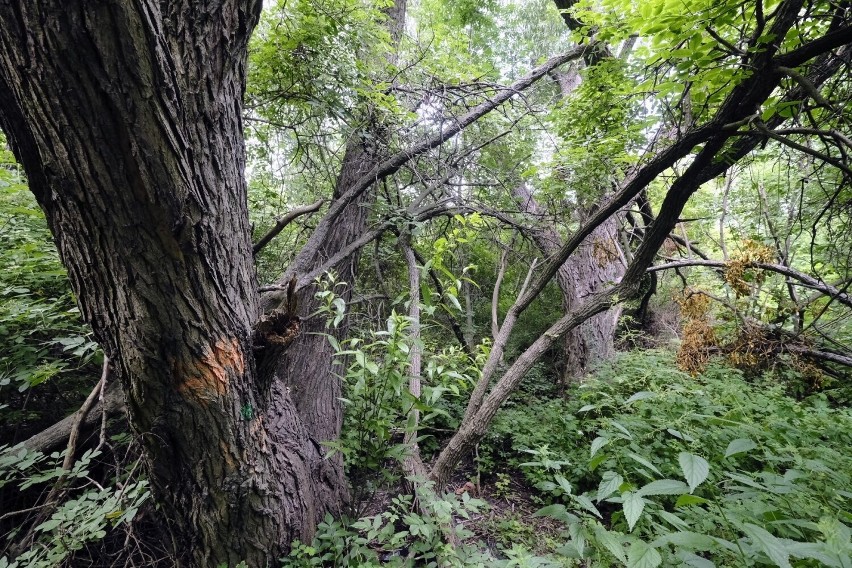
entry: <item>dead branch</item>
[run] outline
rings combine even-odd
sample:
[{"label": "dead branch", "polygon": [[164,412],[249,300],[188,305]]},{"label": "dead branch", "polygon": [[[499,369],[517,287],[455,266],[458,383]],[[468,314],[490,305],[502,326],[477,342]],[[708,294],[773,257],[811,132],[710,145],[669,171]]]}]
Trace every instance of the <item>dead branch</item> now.
[{"label": "dead branch", "polygon": [[[852,296],[826,283],[822,282],[811,276],[789,267],[779,264],[753,262],[746,265],[746,266],[778,273],[795,280],[807,287],[818,291],[836,300],[846,306],[852,308]],[[653,272],[692,266],[702,266],[725,269],[726,264],[721,261],[703,260],[693,259],[671,262],[661,265],[649,267],[647,272]]]}]

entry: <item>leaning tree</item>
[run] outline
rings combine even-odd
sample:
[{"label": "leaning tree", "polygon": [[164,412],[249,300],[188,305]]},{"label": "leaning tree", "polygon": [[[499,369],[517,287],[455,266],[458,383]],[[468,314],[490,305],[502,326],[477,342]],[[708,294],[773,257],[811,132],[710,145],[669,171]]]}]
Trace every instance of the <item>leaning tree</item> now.
[{"label": "leaning tree", "polygon": [[[192,552],[194,566],[247,561],[254,566],[273,561],[296,538],[309,539],[323,513],[336,510],[345,494],[338,468],[325,459],[316,433],[326,430],[319,406],[298,375],[310,361],[271,364],[267,359],[278,346],[298,332],[298,320],[285,310],[261,316],[263,305],[274,306],[369,240],[370,235],[347,235],[337,251],[326,248],[341,220],[377,181],[393,174],[414,157],[425,154],[561,65],[601,49],[597,39],[554,58],[455,117],[453,121],[396,152],[376,155],[344,183],[270,297],[261,303],[254,268],[247,209],[242,114],[247,42],[262,9],[259,0],[190,1],[120,0],[112,2],[14,0],[0,4],[0,120],[50,226],[83,313],[119,376],[133,429],[141,441],[155,495],[171,518],[177,538]],[[506,316],[460,429],[439,456],[430,473],[440,488],[460,459],[482,435],[500,405],[543,351],[567,332],[633,294],[692,193],[777,133],[787,116],[781,109],[825,99],[822,90],[847,65],[852,34],[849,5],[783,0],[766,12],[760,0],[739,21],[717,7],[703,7],[707,29],[700,30],[693,56],[706,69],[726,71],[701,99],[684,87],[671,116],[645,158],[620,175],[611,197],[591,210]],[[677,165],[658,215],[649,219],[622,281],[592,295],[558,321],[491,386],[512,325],[585,238]],[[678,33],[693,32],[682,13]],[[678,67],[659,66],[663,75]]]},{"label": "leaning tree", "polygon": [[[261,2],[232,0],[218,3],[144,1],[134,2],[11,2],[0,5],[0,122],[47,219],[84,316],[116,370],[124,392],[131,426],[141,441],[154,493],[168,514],[179,541],[186,544],[195,566],[246,561],[259,566],[276,557],[295,539],[309,540],[325,512],[337,512],[346,493],[339,467],[326,459],[318,435],[335,429],[340,414],[333,404],[315,404],[333,392],[319,380],[303,381],[296,375],[312,362],[291,360],[277,348],[298,333],[298,319],[283,311],[264,318],[254,268],[247,209],[242,112],[248,39],[259,17]],[[326,267],[341,262],[366,239],[333,251],[324,247],[341,225],[340,219],[378,180],[393,174],[410,159],[435,148],[566,61],[581,57],[584,47],[553,58],[457,118],[454,124],[388,156],[358,162],[365,171],[344,170],[333,201],[281,281],[296,293]],[[281,303],[273,291],[263,305],[274,306]],[[285,359],[268,362],[272,351]]]}]

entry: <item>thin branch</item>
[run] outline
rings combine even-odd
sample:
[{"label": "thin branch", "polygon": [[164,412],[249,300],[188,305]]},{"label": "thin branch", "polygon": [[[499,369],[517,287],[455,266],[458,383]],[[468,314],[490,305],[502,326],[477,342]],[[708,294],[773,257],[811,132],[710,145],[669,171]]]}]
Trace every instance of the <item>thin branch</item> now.
[{"label": "thin branch", "polygon": [[786,74],[799,84],[818,104],[831,110],[836,113],[836,110],[834,107],[805,76],[794,69],[782,66],[780,66],[776,69],[781,72]]},{"label": "thin branch", "polygon": [[762,124],[755,122],[754,126],[758,132],[785,145],[809,155],[830,164],[839,169],[852,179],[852,169],[841,161],[833,157],[779,135]]},{"label": "thin branch", "polygon": [[300,206],[293,209],[278,220],[273,228],[256,243],[253,247],[253,254],[256,255],[288,225],[298,217],[317,211],[325,201],[321,199],[314,203],[309,205]]},{"label": "thin branch", "polygon": [[[770,263],[752,262],[746,265],[747,267],[760,269],[778,273],[793,279],[808,287],[831,297],[846,306],[852,308],[852,296],[830,285],[820,281],[807,274],[783,265]],[[719,261],[693,259],[672,262],[647,268],[647,272],[653,272],[693,266],[702,266],[725,269],[726,263]]]},{"label": "thin branch", "polygon": [[501,284],[505,275],[507,264],[506,260],[508,251],[504,248],[502,251],[499,265],[494,287],[492,292],[491,313],[491,322],[492,340],[496,341],[499,331],[499,319],[498,310]]}]

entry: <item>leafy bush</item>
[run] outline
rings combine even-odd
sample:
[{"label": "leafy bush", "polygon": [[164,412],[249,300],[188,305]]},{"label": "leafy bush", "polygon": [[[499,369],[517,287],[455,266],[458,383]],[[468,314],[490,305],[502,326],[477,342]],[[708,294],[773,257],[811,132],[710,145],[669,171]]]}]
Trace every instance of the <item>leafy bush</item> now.
[{"label": "leafy bush", "polygon": [[318,528],[318,533],[311,546],[295,541],[291,554],[284,561],[284,567],[332,566],[359,566],[363,567],[384,566],[494,566],[492,558],[479,552],[478,547],[463,545],[455,548],[444,543],[445,532],[452,529],[459,540],[470,537],[471,533],[460,524],[453,526],[453,519],[458,517],[467,519],[484,506],[483,502],[473,499],[466,493],[458,497],[451,494],[437,498],[427,483],[418,488],[416,504],[411,495],[395,496],[386,510],[379,514],[362,518],[350,523],[333,519],[329,514]]},{"label": "leafy bush", "polygon": [[[43,216],[8,152],[3,149],[5,142],[0,134],[0,257],[0,343],[4,346],[0,353],[0,435],[0,442],[14,442],[17,433],[58,420],[74,407],[76,390],[87,391],[97,373],[94,363],[98,363],[101,355],[88,327],[82,322],[72,294],[66,272],[62,265]],[[68,379],[63,385],[63,399],[68,406],[57,403],[57,391],[48,395],[40,390],[20,394],[59,375]]]},{"label": "leafy bush", "polygon": [[[57,453],[48,456],[40,452],[28,450],[19,444],[14,447],[0,446],[0,487],[13,486],[22,491],[34,486],[56,483],[60,479],[73,490],[69,498],[57,504],[51,514],[33,529],[34,544],[14,559],[0,556],[0,566],[46,568],[63,565],[90,543],[104,539],[111,528],[130,523],[150,495],[147,480],[134,478],[135,466],[122,475],[121,482],[103,486],[92,479],[92,469],[100,451],[87,451],[67,472],[61,466],[63,456]],[[9,538],[20,538],[24,535],[13,533]]]},{"label": "leafy bush", "polygon": [[[539,512],[565,521],[569,537],[562,553],[607,565],[615,561],[628,566],[744,566],[763,564],[786,566],[849,566],[852,553],[849,534],[852,476],[852,414],[846,409],[831,409],[819,395],[798,403],[784,394],[780,385],[746,382],[738,371],[716,365],[694,379],[677,371],[668,354],[650,352],[626,355],[578,390],[576,398],[565,405],[565,411],[574,414],[586,445],[557,444],[562,452],[555,461],[548,449],[549,463],[568,460],[570,468],[560,463],[557,474],[541,460],[528,466],[551,479],[537,485],[556,499],[554,504]],[[559,433],[551,429],[552,441],[560,440]],[[576,434],[569,431],[565,437],[576,441]]]}]

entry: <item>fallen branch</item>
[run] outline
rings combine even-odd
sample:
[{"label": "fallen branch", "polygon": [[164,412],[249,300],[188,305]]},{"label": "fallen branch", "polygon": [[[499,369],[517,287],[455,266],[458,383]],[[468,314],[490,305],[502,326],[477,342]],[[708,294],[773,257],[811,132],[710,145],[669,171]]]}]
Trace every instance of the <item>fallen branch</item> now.
[{"label": "fallen branch", "polygon": [[[78,414],[77,411],[44,430],[32,436],[23,442],[24,447],[31,451],[38,451],[44,453],[49,453],[58,449],[67,443]],[[80,423],[80,431],[94,427],[100,422],[103,412],[109,417],[121,414],[124,410],[124,398],[120,386],[117,382],[112,382],[104,391],[103,402],[96,403],[93,409],[85,415]]]}]

